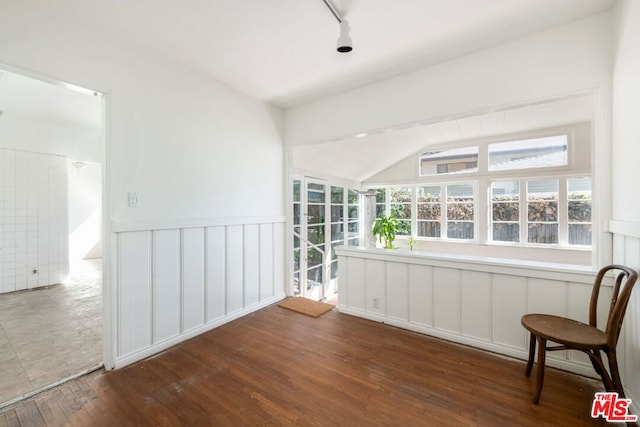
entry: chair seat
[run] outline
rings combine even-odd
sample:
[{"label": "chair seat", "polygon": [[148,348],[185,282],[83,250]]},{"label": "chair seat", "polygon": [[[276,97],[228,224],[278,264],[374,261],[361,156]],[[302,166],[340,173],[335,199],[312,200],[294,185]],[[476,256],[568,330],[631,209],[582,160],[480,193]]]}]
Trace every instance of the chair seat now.
[{"label": "chair seat", "polygon": [[557,343],[571,346],[578,349],[604,349],[607,345],[607,337],[605,332],[587,324],[574,320],[553,315],[539,314],[527,314],[522,317],[521,322],[524,328],[530,331],[535,335]]}]

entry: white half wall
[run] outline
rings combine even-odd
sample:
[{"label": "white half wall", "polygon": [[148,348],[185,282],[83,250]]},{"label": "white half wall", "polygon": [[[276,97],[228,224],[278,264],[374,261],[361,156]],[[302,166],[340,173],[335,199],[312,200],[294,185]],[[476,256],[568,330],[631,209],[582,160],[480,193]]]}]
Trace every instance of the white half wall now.
[{"label": "white half wall", "polygon": [[[589,301],[596,272],[587,267],[566,266],[562,264],[540,263],[517,264],[512,261],[480,257],[452,257],[439,253],[396,251],[347,247],[336,248],[339,257],[340,281],[339,312],[361,317],[525,360],[528,356],[529,337],[520,320],[527,313],[548,313],[572,318],[588,323]],[[549,353],[547,363],[552,366],[599,379],[586,355],[574,350]],[[629,363],[638,357],[620,352],[620,366],[624,384],[632,391],[635,386],[633,382],[637,371]],[[601,289],[598,319],[606,319],[611,290],[610,284]],[[619,348],[625,348],[625,337],[621,337]]]},{"label": "white half wall", "polygon": [[232,223],[212,219],[204,222],[183,222],[181,226],[158,227],[152,224],[145,230],[132,229],[126,222],[115,224],[116,233],[118,274],[116,286],[117,342],[116,367],[121,367],[163,350],[175,344],[285,298],[284,253],[284,218],[254,218]]}]

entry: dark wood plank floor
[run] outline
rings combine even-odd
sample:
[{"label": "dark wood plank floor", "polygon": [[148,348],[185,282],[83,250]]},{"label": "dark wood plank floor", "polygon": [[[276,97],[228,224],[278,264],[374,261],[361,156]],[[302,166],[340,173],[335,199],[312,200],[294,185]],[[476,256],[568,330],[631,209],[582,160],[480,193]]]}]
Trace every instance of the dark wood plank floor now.
[{"label": "dark wood plank floor", "polygon": [[0,426],[68,426],[219,425],[242,426],[287,425],[325,426],[493,426],[502,425],[539,426],[544,425],[577,426],[606,425],[605,421],[591,419],[589,414],[594,391],[602,389],[598,382],[555,370],[548,369],[540,406],[529,403],[534,383],[524,376],[525,363],[331,311],[316,319],[292,312],[274,305],[197,337],[152,358],[113,372],[97,371],[3,410],[0,414]]}]

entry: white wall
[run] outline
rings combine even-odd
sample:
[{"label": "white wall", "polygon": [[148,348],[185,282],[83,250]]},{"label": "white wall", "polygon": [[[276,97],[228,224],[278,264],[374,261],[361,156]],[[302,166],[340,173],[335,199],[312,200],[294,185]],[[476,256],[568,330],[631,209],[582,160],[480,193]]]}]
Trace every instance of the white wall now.
[{"label": "white wall", "polygon": [[[637,114],[640,110],[640,26],[640,2],[632,0],[619,0],[614,11],[614,27],[616,31],[613,83],[613,151],[612,156],[613,220],[611,226],[614,233],[614,260],[640,270],[640,200],[637,184],[640,179],[638,172],[638,159],[640,159],[640,127]],[[625,382],[634,405],[635,413],[640,414],[640,284],[637,284],[625,318],[626,354],[628,376]]]},{"label": "white wall", "polygon": [[67,160],[68,177],[69,199],[69,257],[72,264],[76,261],[84,259],[102,258],[102,229],[101,225],[102,217],[102,167],[99,163],[80,162],[76,160]]},{"label": "white wall", "polygon": [[82,129],[75,127],[45,123],[19,116],[6,111],[0,118],[0,147],[28,151],[65,156],[69,158],[78,159],[97,163],[101,161],[102,154],[101,149],[101,138],[98,130]]},{"label": "white wall", "polygon": [[[106,183],[111,206],[107,221],[116,221],[122,233],[147,233],[154,230],[157,220],[173,221],[179,229],[195,217],[203,227],[230,223],[251,225],[258,218],[283,216],[283,147],[281,135],[282,115],[280,111],[178,64],[162,59],[146,49],[101,34],[87,22],[64,11],[55,4],[25,0],[12,2],[0,15],[0,63],[77,85],[107,94],[108,179]],[[117,349],[115,343],[126,341],[117,325],[126,325],[134,329],[126,332],[139,337],[151,332],[148,321],[137,321],[149,311],[137,304],[140,297],[150,290],[149,285],[138,273],[140,266],[149,265],[148,251],[138,251],[141,242],[134,238],[112,236],[118,247],[110,254],[114,259],[120,253],[128,254],[111,265],[111,279],[104,291],[109,308],[106,313],[106,367],[115,366],[117,359],[134,352],[135,356],[126,358],[127,363],[157,348],[151,340],[136,341],[136,345]],[[171,305],[172,310],[153,311],[154,322],[170,321],[182,302],[168,294],[158,303]],[[137,191],[142,199],[140,208],[128,208],[127,191]],[[173,343],[188,337],[186,329],[179,329]],[[128,307],[136,308],[134,323],[126,315]],[[275,283],[274,295],[282,295],[283,283]],[[242,279],[230,284],[231,291],[237,293]],[[185,281],[173,284],[186,292]],[[130,265],[139,265],[138,269],[128,269]],[[217,320],[218,324],[232,317]]]}]

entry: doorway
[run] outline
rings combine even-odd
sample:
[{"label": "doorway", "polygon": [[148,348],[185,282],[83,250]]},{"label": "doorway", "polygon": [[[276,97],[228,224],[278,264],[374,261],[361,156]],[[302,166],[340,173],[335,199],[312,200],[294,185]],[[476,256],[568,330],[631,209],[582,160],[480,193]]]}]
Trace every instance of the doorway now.
[{"label": "doorway", "polygon": [[337,298],[338,289],[338,262],[334,247],[345,245],[358,246],[360,241],[361,196],[357,189],[316,178],[300,176],[293,178],[292,188],[293,196],[293,295],[320,301]]},{"label": "doorway", "polygon": [[103,100],[100,94],[68,85],[49,82],[0,68],[0,150],[2,154],[0,176],[0,375],[0,407],[40,391],[67,379],[100,367],[103,359],[101,230],[102,226],[102,168],[104,148],[102,125]]}]

